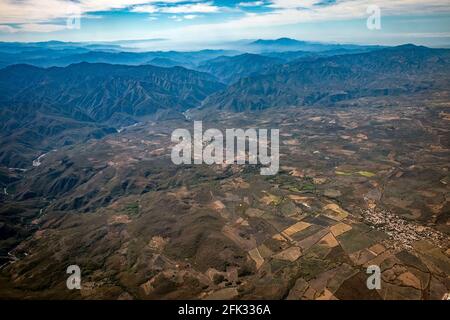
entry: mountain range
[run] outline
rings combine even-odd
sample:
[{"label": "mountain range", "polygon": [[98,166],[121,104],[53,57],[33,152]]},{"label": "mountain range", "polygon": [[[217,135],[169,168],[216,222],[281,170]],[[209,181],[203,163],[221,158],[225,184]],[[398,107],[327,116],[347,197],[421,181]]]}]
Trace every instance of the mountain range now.
[{"label": "mountain range", "polygon": [[180,115],[184,110],[198,106],[209,94],[224,88],[213,76],[179,67],[163,68],[149,65],[141,66],[130,66],[102,64],[79,63],[64,68],[56,67],[45,69],[27,65],[13,65],[0,70],[0,129],[1,135],[0,162],[10,167],[22,167],[29,163],[28,155],[37,156],[42,148],[47,151],[55,147],[85,140],[94,137],[99,138],[120,128],[137,122],[138,117],[156,116],[167,111]]},{"label": "mountain range", "polygon": [[[25,168],[41,154],[58,147],[101,137],[150,117],[154,119],[184,118],[182,113],[187,110],[224,110],[238,112],[276,107],[316,105],[321,106],[344,105],[353,99],[367,97],[405,95],[447,89],[450,83],[450,50],[429,48],[411,45],[386,48],[361,48],[354,52],[355,47],[331,47],[321,52],[299,51],[269,52],[265,54],[244,53],[230,56],[231,51],[202,50],[197,52],[134,53],[88,52],[79,54],[89,57],[99,55],[123,57],[144,56],[148,62],[165,66],[161,67],[145,63],[141,65],[128,65],[81,62],[64,67],[53,67],[45,68],[22,64],[11,65],[0,70],[0,133],[2,138],[0,146],[0,163],[5,166]],[[300,43],[283,39],[278,41],[257,41],[255,45],[271,47],[275,44],[290,47]],[[50,50],[76,50],[87,50],[71,45],[69,49],[58,43],[50,45]],[[177,66],[177,61],[190,61],[193,69]],[[6,47],[12,55],[14,45]]]},{"label": "mountain range", "polygon": [[307,41],[302,41],[294,39],[288,38],[280,38],[278,39],[270,40],[260,39],[246,44],[246,48],[253,51],[262,53],[267,52],[274,52],[297,51],[319,52],[339,50],[357,51],[364,50],[372,50],[382,48],[382,46],[365,46],[346,44],[338,44],[326,43]]},{"label": "mountain range", "polygon": [[342,101],[367,96],[392,95],[413,93],[419,91],[448,88],[450,83],[450,51],[442,49],[433,49],[411,45],[402,46],[363,53],[306,59],[300,59],[276,68],[265,74],[242,78],[236,83],[231,85],[225,90],[208,97],[203,103],[203,108],[215,108],[239,111],[261,109],[276,107],[310,105],[329,105]]},{"label": "mountain range", "polygon": [[[277,56],[286,60],[296,56],[302,56],[306,53],[318,55],[323,54],[329,55],[334,54],[365,52],[382,48],[378,46],[367,46],[332,44],[303,41],[282,38],[275,40],[240,41],[236,43],[226,43],[222,44],[228,49],[207,49],[196,51],[169,51],[151,50],[143,51],[131,46],[135,42],[88,43],[64,42],[56,41],[29,43],[16,43],[0,42],[0,67],[16,64],[29,64],[42,67],[63,66],[82,62],[122,64],[130,65],[153,64],[167,67],[167,61],[162,65],[158,64],[158,59],[171,60],[170,66],[184,66],[192,69],[209,60],[222,56],[234,56],[246,53],[263,54],[267,56]],[[154,41],[149,42],[151,49]]]},{"label": "mountain range", "polygon": [[[449,293],[450,255],[450,232],[448,190],[450,137],[449,124],[450,50],[407,45],[393,47],[359,46],[313,43],[284,38],[276,40],[246,40],[217,50],[151,52],[122,51],[127,42],[92,44],[50,42],[30,44],[0,43],[0,179],[0,299],[345,299],[441,299]],[[177,128],[191,130],[195,120],[202,120],[205,128],[243,128],[280,129],[280,170],[273,176],[261,176],[259,165],[220,164],[214,165],[176,165],[170,160],[174,144],[170,136]],[[67,265],[78,265],[82,271],[82,290],[67,290]],[[366,268],[369,264],[381,266],[382,290],[368,290]]]}]

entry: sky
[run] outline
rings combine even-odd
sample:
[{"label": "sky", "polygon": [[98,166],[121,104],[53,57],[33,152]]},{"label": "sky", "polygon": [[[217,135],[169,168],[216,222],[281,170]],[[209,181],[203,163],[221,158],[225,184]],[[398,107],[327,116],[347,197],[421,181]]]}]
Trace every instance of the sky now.
[{"label": "sky", "polygon": [[[188,43],[207,44],[211,45],[243,39],[274,39],[282,37],[289,37],[301,40],[347,43],[392,45],[406,43],[412,43],[433,46],[450,47],[450,1],[446,0],[242,0],[235,1],[227,0],[29,0],[0,0],[0,41],[13,41],[28,42],[53,40],[70,41],[105,41],[151,39],[163,46]],[[377,8],[380,14],[380,28],[367,28],[367,20],[377,17]]]}]

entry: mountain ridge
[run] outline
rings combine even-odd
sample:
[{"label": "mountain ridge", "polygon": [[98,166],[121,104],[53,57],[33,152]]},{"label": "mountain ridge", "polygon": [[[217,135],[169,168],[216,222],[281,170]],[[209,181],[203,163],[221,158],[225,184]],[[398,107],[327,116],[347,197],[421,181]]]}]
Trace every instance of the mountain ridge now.
[{"label": "mountain ridge", "polygon": [[450,50],[406,45],[362,53],[324,57],[311,58],[306,61],[302,59],[284,65],[278,70],[271,73],[242,79],[225,90],[216,93],[208,97],[202,104],[202,109],[211,107],[236,111],[264,109],[269,107],[297,105],[328,104],[354,97],[384,94],[407,93],[422,89],[443,88],[449,83],[450,75]]},{"label": "mountain ridge", "polygon": [[65,67],[42,68],[22,64],[10,66],[0,70],[0,136],[3,142],[0,147],[0,163],[9,167],[28,167],[32,159],[53,148],[85,141],[90,138],[100,138],[107,134],[114,133],[119,128],[135,123],[143,117],[171,118],[175,117],[184,118],[182,114],[184,110],[198,106],[205,97],[216,91],[225,88],[213,76],[181,67],[165,68],[150,65],[140,66],[132,66],[82,62]]}]

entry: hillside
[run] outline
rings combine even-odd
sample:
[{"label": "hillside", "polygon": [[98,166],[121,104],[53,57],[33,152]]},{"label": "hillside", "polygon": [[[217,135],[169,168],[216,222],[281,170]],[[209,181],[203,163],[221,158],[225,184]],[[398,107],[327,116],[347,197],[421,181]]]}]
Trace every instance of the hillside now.
[{"label": "hillside", "polygon": [[135,123],[140,117],[157,116],[161,113],[182,117],[181,112],[190,108],[197,107],[206,96],[225,87],[209,75],[179,67],[163,68],[148,65],[136,67],[132,66],[80,63],[63,68],[55,67],[46,69],[25,65],[16,65],[0,70],[0,129],[2,140],[0,147],[0,163],[12,167],[25,167],[30,161],[29,156],[36,157],[43,151],[47,151],[59,146],[81,142],[91,138],[99,138],[120,128]]},{"label": "hillside", "polygon": [[434,49],[409,45],[405,45],[366,53],[352,54],[298,60],[285,65],[272,73],[245,78],[230,86],[226,90],[214,94],[206,99],[203,104],[204,108],[216,108],[237,111],[261,109],[273,107],[312,105],[329,105],[341,101],[361,97],[404,94],[437,89],[448,88],[450,81],[450,50]]}]

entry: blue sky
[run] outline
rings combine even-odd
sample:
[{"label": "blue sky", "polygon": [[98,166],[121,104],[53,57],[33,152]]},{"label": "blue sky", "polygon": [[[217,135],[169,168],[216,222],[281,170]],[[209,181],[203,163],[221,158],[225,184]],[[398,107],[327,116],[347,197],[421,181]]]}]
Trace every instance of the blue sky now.
[{"label": "blue sky", "polygon": [[[390,44],[413,43],[434,46],[450,46],[450,5],[448,0],[313,0],[195,0],[189,1],[177,0],[0,0],[0,41],[41,41],[52,40],[75,41],[103,41],[145,39],[167,39],[161,42],[161,46],[191,43],[202,45],[244,39],[290,37],[299,39],[332,42],[378,44]],[[376,4],[380,9],[381,19],[381,30],[369,30],[366,25],[369,14],[366,9]]]}]

